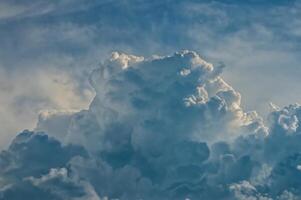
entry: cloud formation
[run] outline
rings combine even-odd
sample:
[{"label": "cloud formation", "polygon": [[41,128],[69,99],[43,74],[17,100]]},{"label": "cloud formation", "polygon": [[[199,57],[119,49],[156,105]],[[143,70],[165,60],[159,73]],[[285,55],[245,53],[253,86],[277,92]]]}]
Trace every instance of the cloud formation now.
[{"label": "cloud formation", "polygon": [[147,58],[116,52],[97,69],[91,73],[90,82],[97,93],[88,109],[77,112],[45,112],[40,115],[38,124],[34,132],[24,131],[14,139],[8,149],[0,153],[0,199],[20,200],[25,198],[32,199],[56,199],[89,200],[116,199],[125,200],[143,199],[148,200],[179,199],[236,199],[240,200],[251,199],[297,199],[301,197],[300,179],[301,175],[300,135],[301,105],[291,105],[281,109],[275,106],[269,116],[269,123],[265,125],[256,112],[245,112],[241,107],[241,95],[222,79],[223,66],[214,66],[201,58],[195,51],[182,51],[169,56]]},{"label": "cloud formation", "polygon": [[[200,1],[190,0],[181,1],[175,0],[165,0],[153,2],[142,0],[122,0],[118,1],[106,0],[99,1],[93,0],[33,0],[29,1],[15,0],[1,0],[0,5],[0,42],[2,46],[0,50],[0,69],[1,73],[0,100],[1,105],[0,112],[1,135],[0,149],[4,148],[15,135],[15,132],[20,131],[23,127],[34,128],[38,113],[43,109],[80,109],[85,108],[93,97],[92,91],[87,82],[87,72],[109,53],[118,50],[141,55],[147,57],[153,54],[165,55],[178,50],[186,48],[196,50],[207,59],[215,63],[222,61],[230,68],[224,74],[224,78],[246,97],[243,103],[246,108],[266,114],[266,104],[272,101],[282,106],[300,99],[299,89],[297,83],[300,76],[300,23],[301,15],[300,2],[293,0],[276,0],[272,2],[265,0],[246,0],[242,2],[237,0],[225,0],[221,1],[211,0]],[[253,82],[255,76],[260,89]]]}]

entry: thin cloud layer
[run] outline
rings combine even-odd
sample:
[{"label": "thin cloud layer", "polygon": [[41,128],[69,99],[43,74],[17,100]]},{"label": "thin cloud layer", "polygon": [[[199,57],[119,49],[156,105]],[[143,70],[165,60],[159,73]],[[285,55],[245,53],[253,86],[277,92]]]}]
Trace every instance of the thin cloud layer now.
[{"label": "thin cloud layer", "polygon": [[269,116],[269,122],[266,126],[256,112],[245,112],[241,107],[241,95],[222,79],[223,66],[214,66],[204,60],[194,51],[182,51],[169,56],[147,58],[116,52],[90,75],[90,82],[97,94],[88,109],[77,112],[45,112],[41,114],[35,132],[24,131],[15,138],[7,150],[2,151],[0,155],[0,199],[18,200],[23,199],[61,199],[92,200],[115,199],[125,200],[202,199],[262,199],[297,199],[301,197],[300,179],[301,175],[301,147],[298,143],[300,136],[301,106],[293,105],[280,109],[275,106]]}]

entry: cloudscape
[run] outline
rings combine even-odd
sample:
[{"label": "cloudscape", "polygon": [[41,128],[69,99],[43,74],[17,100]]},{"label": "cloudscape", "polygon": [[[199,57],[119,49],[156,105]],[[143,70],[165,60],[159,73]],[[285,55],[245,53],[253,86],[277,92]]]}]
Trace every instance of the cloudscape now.
[{"label": "cloudscape", "polygon": [[42,0],[22,1],[1,0],[0,5],[0,93],[0,200],[210,200],[301,200],[301,127],[300,82],[301,5],[299,1],[229,0],[204,1],[184,0],[149,1],[143,0],[110,0],[96,1],[70,0],[46,1]]}]

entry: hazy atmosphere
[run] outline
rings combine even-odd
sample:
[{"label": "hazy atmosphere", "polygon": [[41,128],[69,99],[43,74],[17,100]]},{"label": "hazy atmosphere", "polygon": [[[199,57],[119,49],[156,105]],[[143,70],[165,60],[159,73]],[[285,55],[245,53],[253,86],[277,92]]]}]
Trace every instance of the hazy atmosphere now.
[{"label": "hazy atmosphere", "polygon": [[0,200],[201,200],[301,200],[301,108],[299,104],[301,100],[301,1],[293,0],[214,0],[165,0],[159,1],[133,0],[0,0]]}]

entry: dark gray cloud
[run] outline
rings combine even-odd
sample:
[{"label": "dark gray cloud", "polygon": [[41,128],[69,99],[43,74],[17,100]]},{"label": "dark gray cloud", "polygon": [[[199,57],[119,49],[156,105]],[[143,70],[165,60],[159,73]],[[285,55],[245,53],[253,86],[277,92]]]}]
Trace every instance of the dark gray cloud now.
[{"label": "dark gray cloud", "polygon": [[[68,176],[66,170],[62,167],[67,167],[67,162],[75,156],[87,157],[86,151],[80,147],[70,145],[66,146],[62,146],[60,142],[42,133],[35,133],[27,131],[22,131],[13,141],[7,150],[2,151],[0,155],[1,192],[0,199],[65,199],[63,198],[58,198],[56,193],[65,193],[76,196],[82,196],[81,187],[78,187],[70,181],[70,182],[63,177],[62,181],[60,176],[56,177],[57,173],[62,176]],[[49,192],[49,189],[44,185],[51,185],[48,187],[54,187],[55,192]],[[62,168],[61,171],[56,171],[55,168]],[[46,175],[50,171],[50,175]],[[32,177],[34,175],[36,179]]]}]

